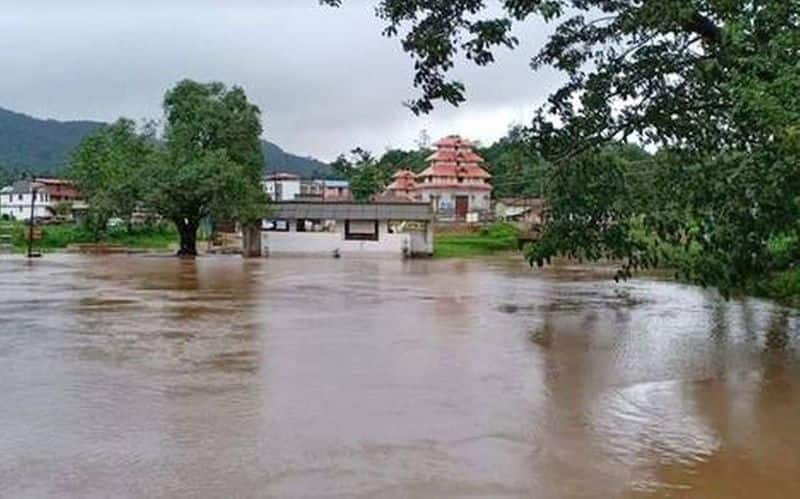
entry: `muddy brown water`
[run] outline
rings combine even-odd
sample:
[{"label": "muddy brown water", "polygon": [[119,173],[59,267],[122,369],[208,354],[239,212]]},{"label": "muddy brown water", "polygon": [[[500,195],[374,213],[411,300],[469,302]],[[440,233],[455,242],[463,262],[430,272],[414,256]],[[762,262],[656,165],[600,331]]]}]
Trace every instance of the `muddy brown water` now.
[{"label": "muddy brown water", "polygon": [[639,280],[617,285],[596,270],[575,268],[532,270],[515,260],[440,261],[200,258],[196,262],[139,256],[49,256],[30,264],[18,258],[0,258],[0,497],[115,497],[540,497],[800,497],[800,318],[796,312],[754,299],[725,302],[712,292],[674,283]]}]

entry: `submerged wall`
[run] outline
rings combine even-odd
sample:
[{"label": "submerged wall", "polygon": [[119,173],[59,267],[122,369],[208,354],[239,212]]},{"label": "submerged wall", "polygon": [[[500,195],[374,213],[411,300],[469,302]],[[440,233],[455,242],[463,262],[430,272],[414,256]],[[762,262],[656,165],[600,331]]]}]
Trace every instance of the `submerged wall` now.
[{"label": "submerged wall", "polygon": [[379,233],[377,241],[345,240],[344,220],[337,223],[333,232],[297,232],[294,223],[290,224],[290,230],[285,232],[279,231],[262,231],[262,248],[265,255],[274,254],[332,254],[337,250],[341,255],[356,254],[380,254],[401,256],[407,252],[411,256],[424,256],[433,254],[433,245],[432,228],[424,233],[389,233],[387,221],[379,221]]}]

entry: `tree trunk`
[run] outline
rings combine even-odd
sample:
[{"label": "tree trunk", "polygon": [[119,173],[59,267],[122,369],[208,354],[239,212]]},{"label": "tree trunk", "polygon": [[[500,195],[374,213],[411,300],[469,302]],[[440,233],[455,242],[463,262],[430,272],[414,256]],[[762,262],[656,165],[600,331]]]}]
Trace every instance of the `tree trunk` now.
[{"label": "tree trunk", "polygon": [[180,236],[180,245],[176,256],[191,258],[197,256],[196,239],[197,237],[198,221],[183,219],[174,221]]},{"label": "tree trunk", "polygon": [[260,224],[252,224],[244,225],[243,223],[242,230],[242,239],[243,251],[242,255],[246,258],[251,257],[258,257],[262,256],[261,233]]}]

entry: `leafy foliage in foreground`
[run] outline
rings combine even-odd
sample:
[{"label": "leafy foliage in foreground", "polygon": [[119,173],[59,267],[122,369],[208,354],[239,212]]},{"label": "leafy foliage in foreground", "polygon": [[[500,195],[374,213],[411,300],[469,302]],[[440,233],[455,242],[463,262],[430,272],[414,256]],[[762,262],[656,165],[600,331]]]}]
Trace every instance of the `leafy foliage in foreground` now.
[{"label": "leafy foliage in foreground", "polygon": [[[447,75],[460,51],[477,64],[492,63],[496,47],[514,48],[518,43],[511,31],[513,24],[535,17],[558,24],[533,61],[533,67],[551,66],[565,73],[567,82],[550,97],[526,132],[530,145],[552,165],[551,206],[542,241],[530,249],[529,259],[540,264],[557,255],[576,255],[591,259],[610,257],[624,259],[619,278],[657,262],[663,245],[684,249],[682,274],[693,282],[718,286],[724,294],[745,288],[749,281],[778,268],[767,247],[776,238],[798,236],[800,213],[800,2],[781,0],[747,1],[505,0],[501,17],[489,16],[484,0],[429,1],[417,0],[381,0],[377,14],[387,22],[386,36],[403,35],[403,48],[415,59],[415,84],[423,94],[409,105],[416,112],[428,112],[438,99],[456,105],[464,100],[464,85]],[[647,164],[629,165],[607,155],[608,143],[634,141],[659,151]],[[632,229],[635,223],[658,243],[644,246]],[[336,6],[341,0],[322,0]]]}]

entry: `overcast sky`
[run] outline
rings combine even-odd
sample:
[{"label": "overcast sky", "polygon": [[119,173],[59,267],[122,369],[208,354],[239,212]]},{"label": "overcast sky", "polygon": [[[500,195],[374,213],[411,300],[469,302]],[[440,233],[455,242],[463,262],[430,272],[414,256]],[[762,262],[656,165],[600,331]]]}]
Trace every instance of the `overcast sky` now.
[{"label": "overcast sky", "polygon": [[316,0],[0,0],[0,106],[44,118],[112,120],[120,116],[138,119],[161,117],[160,103],[165,90],[180,79],[216,80],[243,86],[250,99],[262,109],[265,137],[291,152],[329,160],[357,145],[381,154],[388,146],[412,147],[424,128],[433,139],[455,132],[488,143],[502,136],[511,124],[528,122],[536,106],[542,102],[560,79],[551,71],[532,73],[528,60],[542,43],[547,27],[533,23],[515,28],[522,45],[516,51],[501,51],[496,64],[484,69],[461,63],[456,71],[468,86],[468,102],[457,109],[441,103],[432,114],[416,118],[401,102],[417,95],[412,85],[412,60],[401,50],[399,40],[381,37],[382,22],[374,16],[374,1],[346,0],[342,9],[319,6]]}]

